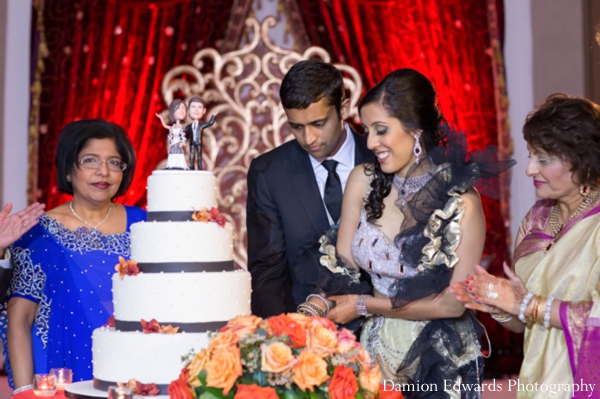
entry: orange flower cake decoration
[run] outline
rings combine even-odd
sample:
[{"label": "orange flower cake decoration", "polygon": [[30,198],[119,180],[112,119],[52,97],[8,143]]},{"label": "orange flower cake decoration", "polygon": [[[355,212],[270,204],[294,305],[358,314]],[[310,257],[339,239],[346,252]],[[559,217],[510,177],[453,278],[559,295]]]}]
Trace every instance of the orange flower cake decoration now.
[{"label": "orange flower cake decoration", "polygon": [[119,256],[119,264],[115,265],[115,269],[119,274],[121,281],[125,275],[132,276],[138,275],[140,271],[137,265],[137,262],[133,260],[125,260],[123,257]]},{"label": "orange flower cake decoration", "polygon": [[194,221],[205,222],[203,223],[213,222],[217,223],[220,227],[224,227],[226,222],[225,216],[221,215],[217,208],[211,206],[211,209],[207,211],[208,209],[204,208],[198,211],[194,210],[192,214],[192,218]]},{"label": "orange flower cake decoration", "polygon": [[142,319],[141,322],[142,328],[142,332],[146,334],[152,333],[173,334],[177,333],[180,327],[174,327],[171,325],[160,325],[156,319],[153,319],[149,321]]},{"label": "orange flower cake decoration", "polygon": [[120,387],[128,387],[132,388],[134,395],[147,396],[157,396],[161,392],[159,388],[153,383],[144,384],[134,379],[130,379],[126,384],[120,383],[116,383]]}]

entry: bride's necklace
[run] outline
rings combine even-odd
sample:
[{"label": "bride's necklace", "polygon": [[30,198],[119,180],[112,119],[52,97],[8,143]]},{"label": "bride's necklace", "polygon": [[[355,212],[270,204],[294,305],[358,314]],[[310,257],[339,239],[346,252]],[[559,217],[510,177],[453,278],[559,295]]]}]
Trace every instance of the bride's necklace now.
[{"label": "bride's necklace", "polygon": [[406,197],[419,191],[429,182],[431,178],[431,174],[427,173],[421,175],[410,178],[404,178],[394,174],[393,179],[393,183],[399,193],[399,197],[402,197],[402,206],[406,205]]},{"label": "bride's necklace", "polygon": [[112,209],[112,203],[110,203],[109,208],[106,215],[103,220],[98,223],[99,224],[93,225],[86,221],[77,214],[73,208],[73,201],[70,201],[69,206],[71,211],[74,216],[86,225],[90,227],[95,230],[106,221],[110,214]]},{"label": "bride's necklace", "polygon": [[567,223],[589,206],[599,195],[598,191],[591,191],[583,200],[572,215],[569,218],[566,223],[563,224],[559,223],[558,217],[559,211],[559,205],[555,204],[552,209],[549,216],[548,222],[552,239],[548,246],[546,248],[546,252],[553,246],[555,242],[557,237]]}]

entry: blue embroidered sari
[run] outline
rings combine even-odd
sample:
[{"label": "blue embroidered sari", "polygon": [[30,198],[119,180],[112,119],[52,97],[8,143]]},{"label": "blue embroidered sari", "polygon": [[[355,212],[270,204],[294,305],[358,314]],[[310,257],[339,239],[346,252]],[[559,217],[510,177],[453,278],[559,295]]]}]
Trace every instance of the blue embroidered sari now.
[{"label": "blue embroidered sari", "polygon": [[[56,220],[45,215],[41,216],[38,224],[13,245],[11,252],[15,265],[15,269],[7,297],[22,297],[38,304],[38,310],[32,328],[32,342],[34,366],[34,373],[48,373],[51,368],[68,368],[73,370],[73,381],[92,380],[92,350],[91,339],[93,330],[103,325],[113,314],[111,282],[119,256],[130,258],[130,224],[146,220],[146,211],[135,207],[125,207],[127,215],[127,230],[124,234],[104,235],[98,231],[83,227],[72,232]],[[9,384],[13,383],[7,348],[7,317],[5,309],[0,316],[0,333],[4,346],[4,352],[7,357],[6,369],[9,374]]]}]

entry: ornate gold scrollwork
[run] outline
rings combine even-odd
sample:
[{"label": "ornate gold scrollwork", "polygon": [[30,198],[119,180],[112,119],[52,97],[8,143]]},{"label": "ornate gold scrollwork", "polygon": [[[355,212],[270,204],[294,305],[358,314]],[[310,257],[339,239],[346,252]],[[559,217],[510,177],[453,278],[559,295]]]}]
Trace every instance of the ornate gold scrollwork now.
[{"label": "ornate gold scrollwork", "polygon": [[[279,97],[279,87],[285,74],[293,64],[301,60],[318,58],[330,63],[330,56],[323,48],[309,47],[302,54],[276,46],[270,39],[269,30],[278,23],[273,17],[267,17],[261,24],[254,18],[248,18],[245,23],[251,40],[240,49],[221,55],[215,49],[207,48],[196,53],[191,64],[177,66],[168,71],[162,81],[162,96],[167,105],[175,98],[189,98],[197,95],[208,103],[207,116],[217,114],[215,124],[203,131],[203,158],[207,170],[212,170],[217,178],[217,199],[220,210],[233,225],[237,233],[234,242],[234,260],[241,267],[246,268],[247,261],[246,238],[246,185],[247,171],[252,159],[293,138],[284,124],[286,119]],[[351,105],[350,118],[358,119],[357,105],[362,91],[362,83],[358,72],[350,66],[335,64],[342,71]]]}]

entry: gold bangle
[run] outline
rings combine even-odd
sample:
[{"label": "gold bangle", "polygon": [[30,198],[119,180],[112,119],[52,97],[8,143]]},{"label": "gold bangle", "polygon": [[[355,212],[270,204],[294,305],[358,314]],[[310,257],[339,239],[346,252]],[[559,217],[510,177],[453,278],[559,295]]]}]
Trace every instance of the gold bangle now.
[{"label": "gold bangle", "polygon": [[537,317],[537,306],[541,297],[539,295],[535,295],[531,301],[530,303],[531,309],[529,313],[530,314],[527,318],[528,321],[534,323]]},{"label": "gold bangle", "polygon": [[543,321],[545,309],[546,298],[540,296],[540,300],[537,304],[537,309],[535,322],[538,324],[543,325]]}]

